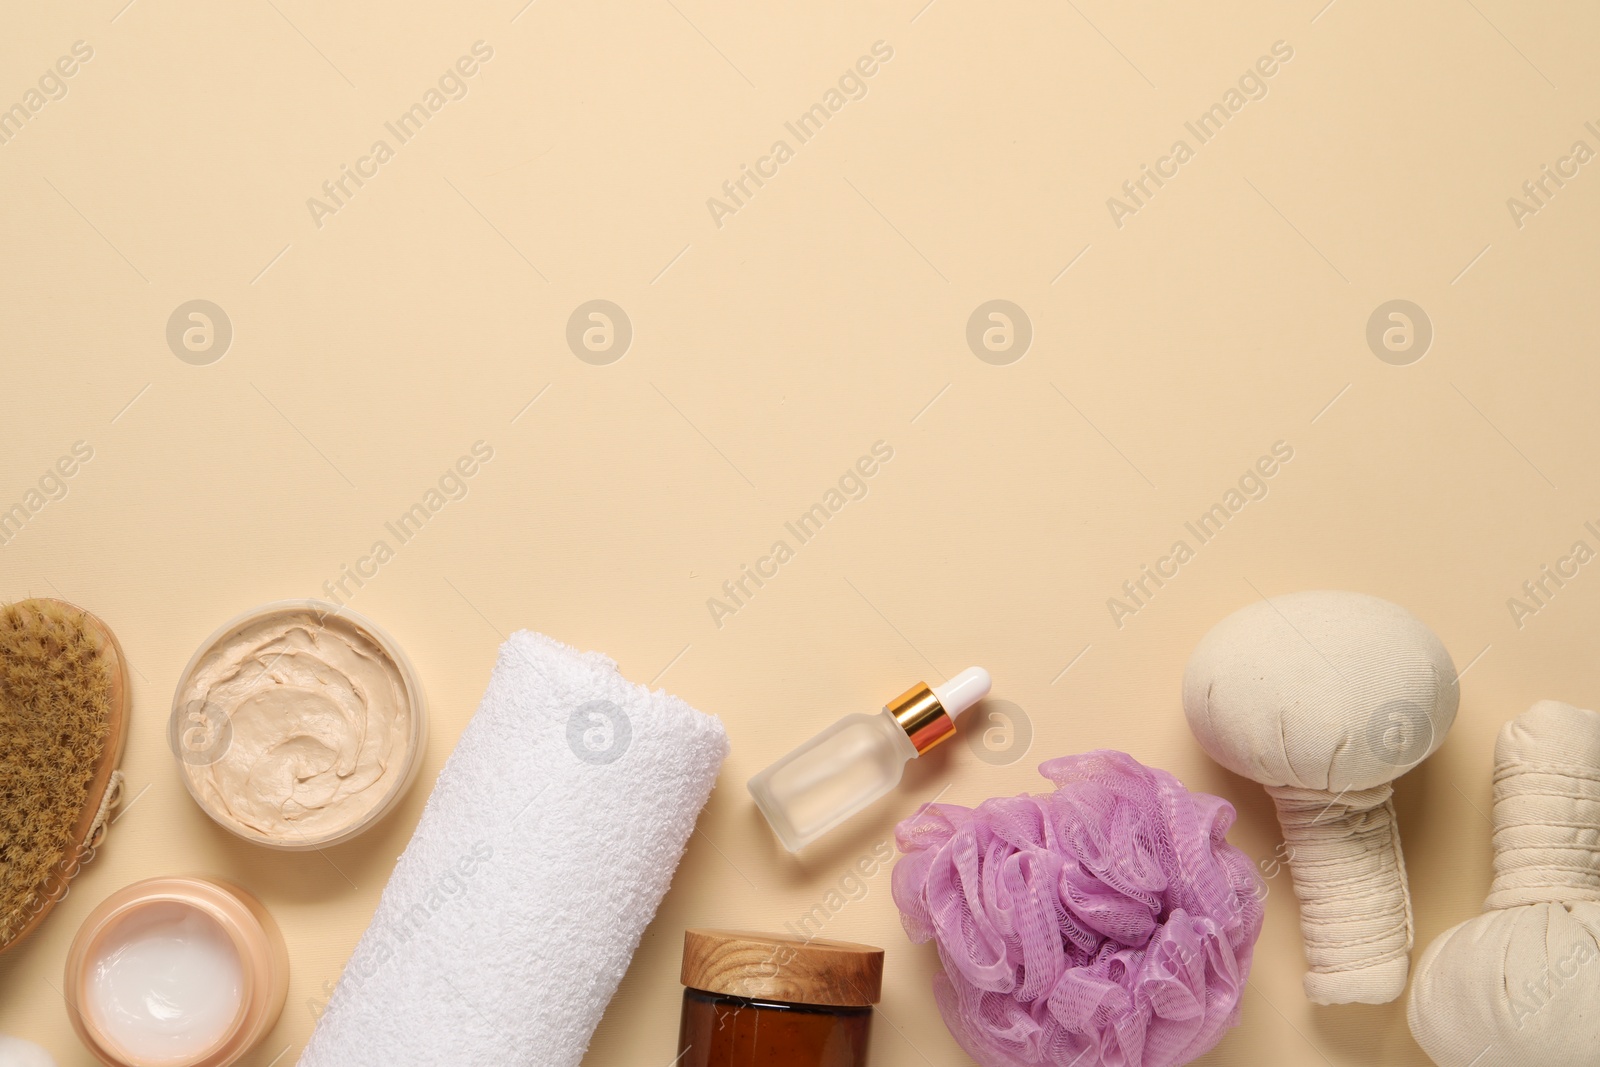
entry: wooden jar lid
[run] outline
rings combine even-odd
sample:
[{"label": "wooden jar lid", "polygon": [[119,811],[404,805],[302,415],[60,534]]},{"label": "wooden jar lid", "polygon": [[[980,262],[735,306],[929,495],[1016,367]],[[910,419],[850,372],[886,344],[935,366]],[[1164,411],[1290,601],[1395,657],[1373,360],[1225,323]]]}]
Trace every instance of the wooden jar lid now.
[{"label": "wooden jar lid", "polygon": [[710,929],[687,929],[685,935],[681,980],[685,986],[711,993],[811,1005],[865,1007],[877,1003],[881,993],[884,950],[868,945],[819,939],[805,940],[748,932]]}]

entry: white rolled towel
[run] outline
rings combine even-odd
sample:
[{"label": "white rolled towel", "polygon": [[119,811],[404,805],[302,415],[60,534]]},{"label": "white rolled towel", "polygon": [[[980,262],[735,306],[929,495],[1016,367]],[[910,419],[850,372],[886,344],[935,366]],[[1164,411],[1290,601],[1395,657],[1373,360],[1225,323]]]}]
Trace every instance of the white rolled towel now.
[{"label": "white rolled towel", "polygon": [[507,1064],[576,1067],[667,888],[729,748],[722,724],[672,696],[627,682],[605,655],[577,651],[542,635],[521,630],[502,646],[486,694],[439,777],[422,817],[299,1063],[303,1067],[500,1067]]}]

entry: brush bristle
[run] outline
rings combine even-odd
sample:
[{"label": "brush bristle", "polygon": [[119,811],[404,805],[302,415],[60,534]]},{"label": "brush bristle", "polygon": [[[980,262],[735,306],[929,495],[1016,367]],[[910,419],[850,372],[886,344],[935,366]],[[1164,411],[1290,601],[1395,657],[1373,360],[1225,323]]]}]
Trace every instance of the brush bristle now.
[{"label": "brush bristle", "polygon": [[79,845],[74,836],[110,731],[112,674],[102,636],[82,612],[54,602],[31,601],[0,608],[0,947],[6,946],[52,896],[59,898],[76,866],[68,853]]}]

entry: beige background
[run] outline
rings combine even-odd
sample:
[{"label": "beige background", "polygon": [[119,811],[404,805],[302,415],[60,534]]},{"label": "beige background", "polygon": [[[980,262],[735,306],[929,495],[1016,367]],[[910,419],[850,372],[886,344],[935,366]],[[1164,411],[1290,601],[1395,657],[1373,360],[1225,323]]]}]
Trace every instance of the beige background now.
[{"label": "beige background", "polygon": [[[485,681],[502,633],[526,626],[614,656],[629,677],[666,687],[727,722],[735,747],[682,868],[585,1062],[663,1067],[675,1053],[680,931],[690,923],[775,928],[804,914],[915,805],[939,792],[959,803],[1041,787],[1033,766],[1051,755],[1113,745],[1238,805],[1237,844],[1268,866],[1280,839],[1264,793],[1209,763],[1183,726],[1177,686],[1188,651],[1211,623],[1257,596],[1320,586],[1357,589],[1405,603],[1437,629],[1467,677],[1455,733],[1398,791],[1421,946],[1479,908],[1489,880],[1489,759],[1497,726],[1539,697],[1600,705],[1592,655],[1600,582],[1587,568],[1518,629],[1506,601],[1600,519],[1594,413],[1600,165],[1587,166],[1519,229],[1505,202],[1600,120],[1593,9],[1492,0],[1151,3],[714,4],[708,0],[321,5],[295,0],[11,5],[0,41],[0,107],[17,102],[80,39],[95,55],[0,151],[4,440],[0,506],[10,507],[80,439],[95,456],[0,552],[0,597],[60,594],[105,616],[136,667],[129,808],[52,922],[0,963],[0,1029],[45,1043],[64,1064],[85,1064],[56,992],[67,942],[94,903],[131,880],[180,871],[228,875],[256,889],[285,927],[294,962],[290,1005],[251,1065],[293,1063]],[[383,827],[325,855],[272,855],[230,839],[188,800],[163,737],[174,682],[196,645],[225,618],[268,599],[317,595],[479,439],[496,458],[352,600],[406,646],[432,699],[434,736],[418,787]],[[913,767],[902,792],[797,860],[779,850],[743,791],[744,780],[825,723],[976,662],[1033,728],[1031,748],[985,759],[960,743]],[[1296,905],[1279,872],[1240,1026],[1205,1064],[1424,1064],[1398,1005],[1317,1009],[1303,999]],[[901,934],[883,873],[825,931],[891,950],[873,1064],[965,1064],[927,996],[934,955]],[[879,439],[896,453],[869,488],[719,629],[705,604]],[[1116,627],[1105,604],[1279,439],[1295,459],[1138,614]],[[1107,204],[1278,41],[1295,51],[1267,87],[1120,229]],[[319,230],[305,204],[480,39],[494,57]],[[1420,303],[1437,333],[1421,362],[1392,367],[1366,346],[1368,315],[1395,297]],[[964,340],[972,310],[994,297],[1017,302],[1033,322],[1032,348],[1007,367],[979,361]],[[623,306],[635,336],[621,361],[595,367],[567,349],[568,315],[594,297]],[[197,297],[225,308],[235,337],[218,363],[182,363],[164,340],[173,309]],[[809,144],[783,130],[881,39],[895,54]],[[784,137],[795,156],[719,229],[705,202]]]}]

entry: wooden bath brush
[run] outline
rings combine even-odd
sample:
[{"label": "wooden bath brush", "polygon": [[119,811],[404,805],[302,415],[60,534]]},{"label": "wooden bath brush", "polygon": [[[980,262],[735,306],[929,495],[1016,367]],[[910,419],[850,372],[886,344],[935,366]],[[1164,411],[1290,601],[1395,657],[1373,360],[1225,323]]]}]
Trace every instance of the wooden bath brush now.
[{"label": "wooden bath brush", "polygon": [[58,599],[32,599],[0,608],[0,954],[19,943],[67,893],[72,879],[101,841],[121,792],[122,776],[116,768],[123,752],[129,687],[125,657],[114,635],[98,618]]}]

